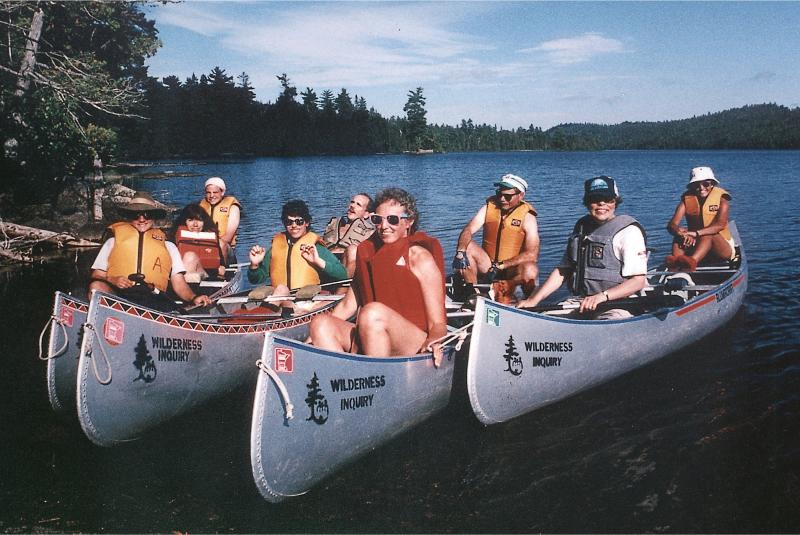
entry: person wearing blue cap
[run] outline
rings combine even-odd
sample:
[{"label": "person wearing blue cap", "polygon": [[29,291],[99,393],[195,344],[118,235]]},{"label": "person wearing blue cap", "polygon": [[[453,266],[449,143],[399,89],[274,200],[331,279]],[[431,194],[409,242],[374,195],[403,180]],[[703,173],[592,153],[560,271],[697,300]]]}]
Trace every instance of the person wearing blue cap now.
[{"label": "person wearing blue cap", "polygon": [[619,308],[596,313],[597,306],[605,302],[628,297],[642,290],[646,284],[647,263],[646,234],[643,227],[632,216],[616,214],[616,209],[622,202],[616,182],[612,177],[600,176],[585,181],[583,202],[589,213],[577,221],[569,238],[566,251],[559,264],[540,287],[528,298],[518,303],[518,308],[529,308],[535,306],[567,282],[570,290],[579,304],[577,311],[578,317],[596,319],[619,319],[632,316],[629,311]]},{"label": "person wearing blue cap", "polygon": [[[495,184],[495,195],[489,197],[473,218],[463,229],[458,238],[457,249],[452,265],[456,273],[456,279],[461,278],[464,286],[461,297],[465,298],[477,292],[474,287],[480,275],[485,282],[494,283],[495,299],[499,302],[510,303],[516,285],[522,284],[524,294],[528,295],[535,289],[538,279],[538,259],[540,246],[535,208],[523,199],[529,184],[522,178],[513,174],[505,174]],[[483,228],[483,242],[480,246],[472,239],[473,235]]]}]

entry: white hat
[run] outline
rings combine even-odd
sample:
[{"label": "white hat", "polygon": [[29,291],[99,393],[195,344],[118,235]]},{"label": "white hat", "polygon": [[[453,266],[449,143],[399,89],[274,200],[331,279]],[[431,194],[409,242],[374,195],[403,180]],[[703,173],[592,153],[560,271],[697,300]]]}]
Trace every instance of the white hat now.
[{"label": "white hat", "polygon": [[496,187],[515,188],[521,192],[526,192],[528,185],[526,181],[520,177],[516,175],[512,174],[506,174],[501,177],[499,181],[494,183],[495,188]]},{"label": "white hat", "polygon": [[718,184],[719,184],[719,180],[714,176],[713,170],[709,167],[701,166],[703,167],[696,167],[691,170],[689,184],[697,182],[701,182],[707,180],[711,180]]},{"label": "white hat", "polygon": [[215,176],[207,179],[204,185],[204,188],[210,186],[208,185],[213,185],[219,187],[223,192],[227,189],[225,183],[223,179]]}]

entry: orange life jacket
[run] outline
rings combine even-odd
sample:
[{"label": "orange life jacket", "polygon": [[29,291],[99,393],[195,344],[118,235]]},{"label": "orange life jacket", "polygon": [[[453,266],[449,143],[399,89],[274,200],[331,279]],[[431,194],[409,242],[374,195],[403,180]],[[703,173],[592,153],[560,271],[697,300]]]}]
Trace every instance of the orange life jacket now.
[{"label": "orange life jacket", "polygon": [[113,233],[115,242],[109,257],[107,276],[122,276],[127,277],[131,274],[140,273],[145,276],[145,282],[153,285],[161,291],[166,291],[169,281],[172,265],[170,256],[165,244],[166,238],[164,232],[158,229],[151,229],[143,233],[139,232],[134,226],[127,222],[120,222],[108,226],[109,231]]},{"label": "orange life jacket", "polygon": [[[721,200],[723,195],[731,195],[718,185],[713,187],[701,207],[697,196],[688,192],[683,195],[683,201],[685,209],[685,214],[688,230],[695,231],[708,227],[712,223],[720,208]],[[718,233],[728,241],[733,238],[727,225]]]},{"label": "orange life jacket", "polygon": [[385,304],[400,314],[422,330],[428,332],[428,325],[421,285],[409,267],[409,249],[411,245],[419,245],[431,252],[444,279],[444,260],[442,248],[438,240],[422,232],[418,232],[391,244],[384,244],[375,238],[367,239],[358,246],[353,288],[360,307],[374,301]]},{"label": "orange life jacket", "polygon": [[179,226],[175,237],[177,247],[182,256],[188,252],[194,252],[200,259],[202,267],[206,270],[210,270],[215,274],[217,269],[224,261],[219,244],[219,239],[216,232],[206,231],[196,232],[190,231],[186,226]]},{"label": "orange life jacket", "polygon": [[513,257],[519,254],[522,249],[526,235],[523,226],[525,216],[529,213],[537,215],[535,208],[530,204],[524,201],[504,215],[496,204],[493,196],[487,200],[487,207],[485,221],[483,228],[483,248],[493,262],[499,262]]},{"label": "orange life jacket", "polygon": [[[219,203],[213,206],[204,199],[200,201],[199,205],[206,211],[217,225],[220,236],[224,236],[226,232],[230,213],[230,208],[235,205],[241,210],[241,205],[235,197],[231,196],[224,196]],[[236,246],[238,230],[231,243],[231,247]]]},{"label": "orange life jacket", "polygon": [[304,244],[315,246],[319,239],[318,235],[313,232],[308,232],[293,244],[289,244],[285,232],[280,232],[273,237],[272,243],[270,264],[269,268],[271,283],[274,286],[281,284],[287,285],[290,289],[294,289],[313,284],[320,284],[320,277],[318,271],[304,259],[302,258],[299,245]]}]

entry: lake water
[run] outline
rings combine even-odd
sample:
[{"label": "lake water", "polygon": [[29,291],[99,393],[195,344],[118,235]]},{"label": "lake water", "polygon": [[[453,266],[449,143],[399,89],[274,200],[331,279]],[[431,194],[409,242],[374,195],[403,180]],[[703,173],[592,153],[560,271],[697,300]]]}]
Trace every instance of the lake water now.
[{"label": "lake water", "polygon": [[527,197],[539,210],[543,277],[554,267],[574,220],[585,212],[580,202],[583,179],[604,173],[618,179],[624,202],[617,212],[633,214],[645,225],[657,259],[668,253],[669,238],[664,229],[693,166],[710,165],[734,198],[732,207],[750,262],[750,287],[743,307],[730,323],[695,345],[590,391],[506,423],[485,428],[473,417],[461,383],[454,385],[454,399],[444,412],[352,465],[302,497],[274,506],[262,500],[254,485],[249,466],[249,425],[252,391],[214,403],[134,443],[108,449],[96,447],[83,435],[75,418],[58,417],[48,406],[44,363],[36,360],[38,336],[50,313],[54,290],[83,290],[91,258],[0,272],[0,302],[6,312],[1,323],[0,424],[0,531],[7,532],[533,532],[800,532],[800,291],[796,256],[800,216],[793,198],[799,191],[800,152],[636,152],[451,154],[427,156],[320,157],[174,164],[147,169],[197,173],[197,177],[133,181],[132,187],[151,190],[161,200],[180,205],[199,199],[205,177],[220,175],[244,205],[239,257],[254,243],[266,243],[279,228],[280,204],[290,198],[306,199],[320,231],[329,217],[345,209],[350,194],[398,185],[417,195],[423,229],[440,238],[450,261],[459,231],[493,189],[491,183],[507,171],[523,176],[531,186]]}]

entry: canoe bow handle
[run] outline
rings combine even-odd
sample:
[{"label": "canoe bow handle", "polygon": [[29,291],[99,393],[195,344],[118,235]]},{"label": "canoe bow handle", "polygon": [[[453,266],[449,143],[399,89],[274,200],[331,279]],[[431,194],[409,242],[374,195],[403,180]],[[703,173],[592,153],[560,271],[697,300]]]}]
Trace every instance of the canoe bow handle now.
[{"label": "canoe bow handle", "polygon": [[285,417],[287,421],[293,419],[293,405],[291,402],[288,391],[280,378],[277,374],[263,359],[259,359],[256,363],[260,370],[268,375],[272,380],[276,386],[283,400],[285,408]]}]

